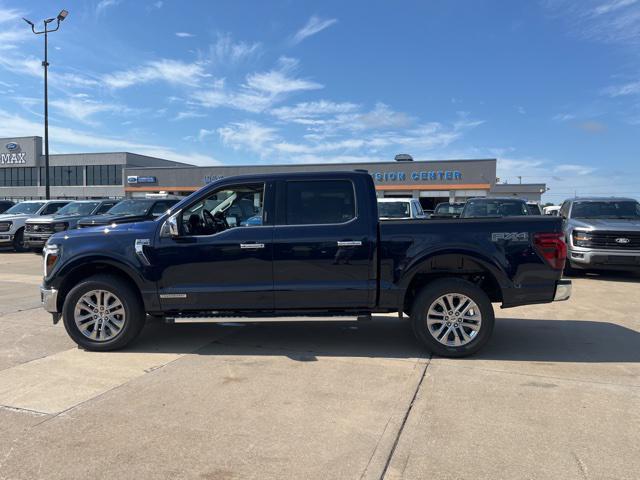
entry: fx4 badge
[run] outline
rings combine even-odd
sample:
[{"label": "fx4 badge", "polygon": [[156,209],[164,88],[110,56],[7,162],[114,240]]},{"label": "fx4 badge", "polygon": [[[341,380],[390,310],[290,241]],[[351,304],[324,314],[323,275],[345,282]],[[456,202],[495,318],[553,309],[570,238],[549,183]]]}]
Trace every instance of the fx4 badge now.
[{"label": "fx4 badge", "polygon": [[527,242],[529,238],[528,232],[497,232],[492,234],[491,238],[492,242],[506,241],[523,242]]}]

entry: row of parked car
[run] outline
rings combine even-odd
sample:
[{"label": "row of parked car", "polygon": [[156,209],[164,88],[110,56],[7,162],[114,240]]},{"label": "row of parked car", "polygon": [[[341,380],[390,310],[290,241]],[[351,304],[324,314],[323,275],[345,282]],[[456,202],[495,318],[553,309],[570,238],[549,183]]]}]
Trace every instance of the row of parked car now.
[{"label": "row of parked car", "polygon": [[19,252],[30,250],[40,252],[49,238],[55,233],[83,227],[128,223],[156,218],[165,213],[179,199],[162,198],[126,199],[125,200],[103,199],[82,200],[78,201],[68,200],[29,200],[15,204],[3,200],[0,206],[7,208],[0,215],[0,247],[10,247]]},{"label": "row of parked car", "polygon": [[454,203],[444,202],[437,205],[433,213],[423,212],[417,199],[378,199],[379,212],[382,220],[414,219],[479,218],[491,218],[535,215],[562,216],[565,241],[568,247],[566,269],[574,273],[581,270],[613,270],[640,271],[640,203],[633,198],[601,197],[567,199],[560,207],[546,207],[542,213],[539,204],[515,198],[478,198],[470,199],[465,203]]},{"label": "row of parked car", "polygon": [[461,218],[502,217],[511,216],[542,215],[543,213],[538,203],[510,197],[504,198],[472,198],[465,202],[440,202],[433,211],[424,211],[418,199],[408,198],[378,198],[379,217],[384,220],[395,219],[427,218],[434,219]]}]

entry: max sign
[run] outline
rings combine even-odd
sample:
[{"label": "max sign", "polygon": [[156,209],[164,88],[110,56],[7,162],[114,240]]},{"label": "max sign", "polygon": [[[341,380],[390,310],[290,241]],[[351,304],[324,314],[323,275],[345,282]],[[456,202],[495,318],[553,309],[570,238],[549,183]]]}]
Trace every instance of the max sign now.
[{"label": "max sign", "polygon": [[14,142],[10,142],[5,145],[5,147],[10,153],[0,153],[0,165],[21,164],[26,164],[26,153],[20,151],[20,146]]},{"label": "max sign", "polygon": [[0,153],[0,165],[24,164],[26,163],[26,152],[18,152],[16,153]]}]

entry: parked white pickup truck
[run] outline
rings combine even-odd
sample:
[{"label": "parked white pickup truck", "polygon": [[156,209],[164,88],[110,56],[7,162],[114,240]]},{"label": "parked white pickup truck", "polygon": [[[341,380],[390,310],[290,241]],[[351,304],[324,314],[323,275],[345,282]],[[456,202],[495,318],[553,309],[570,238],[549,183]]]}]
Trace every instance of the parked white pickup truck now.
[{"label": "parked white pickup truck", "polygon": [[424,219],[428,217],[423,210],[418,199],[408,198],[377,198],[379,219],[383,220],[412,219]]},{"label": "parked white pickup truck", "polygon": [[15,251],[24,251],[27,249],[24,243],[24,230],[27,219],[45,215],[51,215],[70,202],[66,200],[52,200],[48,201],[42,200],[36,200],[32,201],[26,201],[16,204],[1,215],[0,216],[0,247],[13,246]]}]

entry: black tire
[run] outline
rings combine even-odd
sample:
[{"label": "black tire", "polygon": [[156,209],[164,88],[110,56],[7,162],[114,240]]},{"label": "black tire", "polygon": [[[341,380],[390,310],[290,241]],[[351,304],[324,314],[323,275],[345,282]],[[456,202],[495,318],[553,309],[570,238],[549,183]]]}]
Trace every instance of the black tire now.
[{"label": "black tire", "polygon": [[24,245],[24,229],[19,229],[16,233],[14,237],[13,243],[13,247],[16,252],[21,252],[19,253],[25,252],[29,249]]},{"label": "black tire", "polygon": [[568,276],[575,277],[581,276],[582,275],[586,273],[586,270],[582,268],[574,266],[571,261],[567,259],[563,273]]},{"label": "black tire", "polygon": [[[95,275],[79,283],[66,296],[63,307],[63,320],[65,328],[70,337],[82,348],[92,351],[110,351],[123,348],[133,341],[140,333],[145,323],[146,316],[140,299],[130,284],[116,276],[110,275]],[[74,311],[77,303],[84,294],[93,290],[102,290],[110,292],[118,298],[124,307],[125,321],[121,331],[112,339],[104,341],[93,340],[84,335],[77,326],[74,319]]]},{"label": "black tire", "polygon": [[[457,358],[471,355],[479,351],[488,341],[493,331],[495,320],[493,309],[489,298],[485,292],[474,284],[465,280],[453,278],[435,279],[422,289],[416,297],[412,307],[411,319],[413,330],[416,336],[426,347],[433,354],[444,357]],[[480,327],[476,334],[468,343],[458,346],[447,345],[437,340],[428,329],[427,322],[427,313],[431,305],[442,296],[447,294],[461,294],[472,300],[478,307],[481,317]],[[452,331],[451,336],[446,333],[446,338],[454,338],[460,334]],[[465,334],[471,330],[464,330]]]}]

